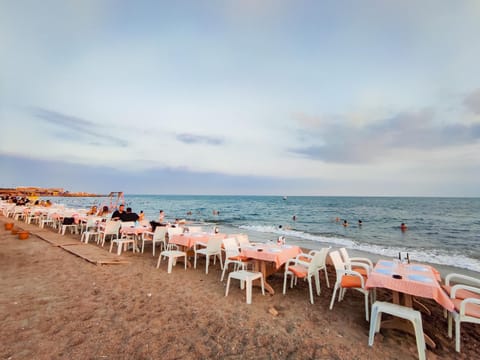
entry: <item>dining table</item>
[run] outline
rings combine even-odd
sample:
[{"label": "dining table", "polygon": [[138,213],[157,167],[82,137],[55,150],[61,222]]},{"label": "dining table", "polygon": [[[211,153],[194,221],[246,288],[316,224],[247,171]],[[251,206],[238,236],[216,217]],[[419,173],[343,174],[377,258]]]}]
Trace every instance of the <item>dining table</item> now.
[{"label": "dining table", "polygon": [[213,238],[219,238],[223,239],[227,237],[227,234],[221,233],[197,232],[185,232],[185,233],[173,235],[168,241],[181,247],[181,249],[187,253],[187,265],[190,269],[193,266],[188,258],[194,256],[194,252],[193,248],[198,242],[206,246],[209,240]]},{"label": "dining table", "polygon": [[254,270],[262,273],[264,280],[265,291],[266,289],[272,296],[275,292],[273,288],[267,279],[271,275],[279,271],[288,260],[294,258],[303,251],[299,246],[283,244],[283,245],[272,243],[251,243],[241,248],[241,255],[251,259],[254,263]]},{"label": "dining table", "polygon": [[[403,263],[397,260],[379,260],[369,275],[365,285],[365,289],[382,288],[388,289],[392,291],[392,302],[401,305],[412,308],[415,302],[428,311],[427,307],[417,300],[417,297],[432,299],[448,311],[454,310],[454,304],[441,286],[441,278],[439,273],[436,269],[429,265],[418,263]],[[404,331],[413,334],[413,330],[409,323],[399,318],[382,321],[382,328],[392,328]],[[426,344],[433,348],[437,347],[435,343],[428,334],[424,334]]]},{"label": "dining table", "polygon": [[200,243],[207,244],[211,238],[219,238],[223,239],[227,237],[227,234],[221,233],[194,232],[192,233],[185,233],[181,234],[173,235],[171,239],[169,239],[169,243],[175,244],[183,247],[187,249],[193,248],[196,243]]},{"label": "dining table", "polygon": [[151,231],[151,226],[141,225],[137,224],[139,225],[131,226],[121,227],[119,231],[121,235],[121,236],[132,237],[134,241],[134,251],[140,252],[140,250],[138,246],[138,241],[139,241],[142,234],[146,232]]}]

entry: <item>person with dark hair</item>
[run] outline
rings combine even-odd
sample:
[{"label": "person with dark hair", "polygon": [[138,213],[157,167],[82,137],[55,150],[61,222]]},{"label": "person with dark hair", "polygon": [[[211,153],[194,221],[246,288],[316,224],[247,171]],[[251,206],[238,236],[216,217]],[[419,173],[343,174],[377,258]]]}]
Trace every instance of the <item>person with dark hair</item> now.
[{"label": "person with dark hair", "polygon": [[158,221],[160,224],[163,224],[165,220],[165,214],[164,210],[160,210],[159,212],[159,216]]},{"label": "person with dark hair", "polygon": [[124,215],[125,211],[124,210],[125,206],[124,204],[120,204],[118,210],[117,210],[114,211],[111,217],[111,220],[120,220],[123,213]]},{"label": "person with dark hair", "polygon": [[131,207],[127,207],[126,212],[120,215],[120,219],[122,222],[133,221],[138,221],[139,217],[139,215],[133,212]]},{"label": "person with dark hair", "polygon": [[408,228],[406,224],[405,223],[401,223],[400,228],[402,232],[406,231]]},{"label": "person with dark hair", "polygon": [[104,207],[99,211],[98,216],[102,216],[103,217],[109,214],[109,210],[108,206],[104,205],[106,206],[102,206]]}]

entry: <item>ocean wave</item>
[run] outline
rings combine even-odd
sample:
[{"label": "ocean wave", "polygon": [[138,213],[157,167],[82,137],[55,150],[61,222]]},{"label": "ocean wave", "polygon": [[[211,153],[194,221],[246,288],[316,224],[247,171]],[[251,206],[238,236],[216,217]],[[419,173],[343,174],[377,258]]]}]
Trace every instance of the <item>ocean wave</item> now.
[{"label": "ocean wave", "polygon": [[399,247],[384,247],[376,245],[364,244],[355,244],[352,249],[383,256],[391,258],[397,258],[400,251],[401,252],[408,252],[410,259],[416,262],[425,262],[433,264],[462,268],[473,271],[480,272],[480,261],[466,256],[459,251],[457,252],[444,252],[440,250],[421,250]]},{"label": "ocean wave", "polygon": [[272,225],[240,225],[239,228],[247,230],[259,232],[264,233],[271,233],[279,235],[289,236],[294,237],[301,239],[313,241],[323,243],[328,243],[348,247],[352,247],[355,243],[351,240],[346,238],[332,237],[317,235],[312,234],[298,230],[292,229],[280,229]]},{"label": "ocean wave", "polygon": [[361,244],[347,238],[333,237],[312,234],[305,232],[292,229],[281,229],[272,225],[242,225],[238,228],[263,233],[271,233],[306,240],[328,244],[340,247],[345,247],[364,252],[382,256],[388,258],[397,258],[399,252],[408,252],[411,260],[421,262],[425,262],[433,264],[462,268],[473,271],[480,272],[480,261],[466,256],[460,251],[457,252],[436,250],[424,250],[412,249],[405,247],[388,247],[371,244]]}]

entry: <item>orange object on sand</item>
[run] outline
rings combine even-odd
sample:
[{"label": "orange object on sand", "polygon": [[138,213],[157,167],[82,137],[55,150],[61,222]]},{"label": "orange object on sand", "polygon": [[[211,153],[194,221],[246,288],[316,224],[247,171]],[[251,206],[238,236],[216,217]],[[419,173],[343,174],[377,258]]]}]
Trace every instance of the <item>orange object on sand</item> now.
[{"label": "orange object on sand", "polygon": [[29,232],[27,231],[20,231],[22,232],[18,232],[18,238],[21,240],[25,240],[29,238]]},{"label": "orange object on sand", "polygon": [[12,230],[14,226],[14,223],[5,223],[4,226],[5,226],[5,230]]}]

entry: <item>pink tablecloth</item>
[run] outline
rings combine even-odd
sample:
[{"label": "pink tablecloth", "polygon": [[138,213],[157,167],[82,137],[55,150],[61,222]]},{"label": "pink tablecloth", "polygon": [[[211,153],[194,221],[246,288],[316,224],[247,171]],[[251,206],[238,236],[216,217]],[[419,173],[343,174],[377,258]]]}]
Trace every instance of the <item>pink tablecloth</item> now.
[{"label": "pink tablecloth", "polygon": [[274,262],[277,269],[280,267],[290,259],[295,257],[302,252],[299,246],[283,245],[282,246],[274,244],[260,244],[256,245],[252,245],[242,248],[241,255],[251,258],[259,260]]},{"label": "pink tablecloth", "polygon": [[223,239],[227,237],[227,235],[218,233],[217,234],[203,233],[194,233],[190,234],[184,233],[185,234],[174,235],[168,242],[189,248],[193,247],[197,242],[206,243],[208,242],[210,238],[219,238]]},{"label": "pink tablecloth", "polygon": [[151,231],[151,229],[150,227],[142,226],[139,226],[135,227],[125,227],[120,229],[120,233],[122,234],[129,235],[139,235],[147,231]]},{"label": "pink tablecloth", "polygon": [[[385,288],[415,296],[434,299],[438,303],[448,310],[454,310],[454,304],[443,290],[439,283],[440,277],[437,271],[428,265],[418,264],[396,264],[392,261],[380,260],[368,277],[366,284],[366,288]],[[399,275],[403,278],[399,279],[391,277],[395,274]]]}]

